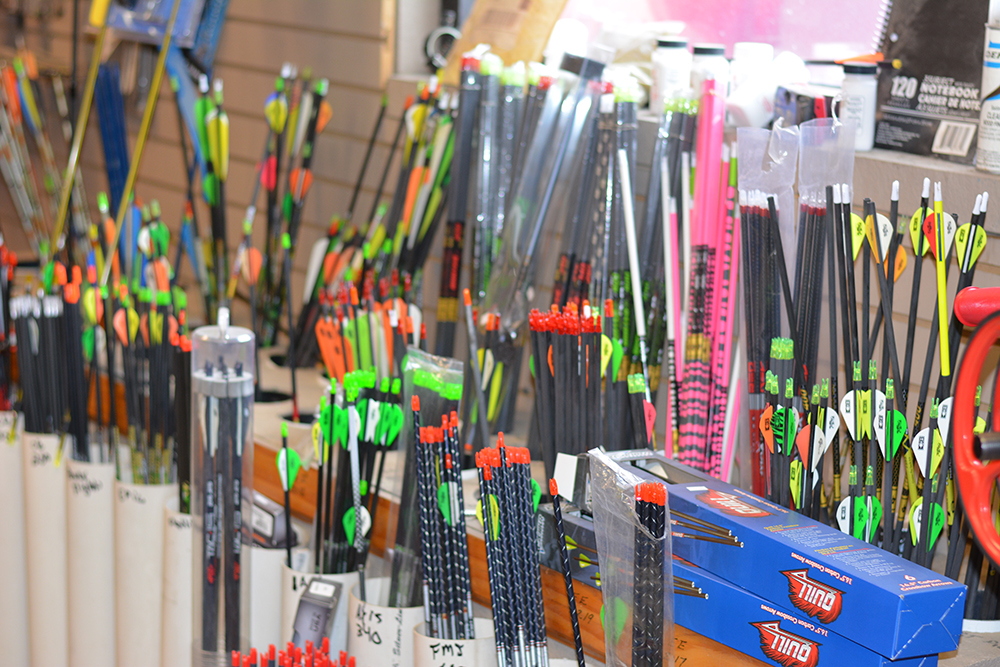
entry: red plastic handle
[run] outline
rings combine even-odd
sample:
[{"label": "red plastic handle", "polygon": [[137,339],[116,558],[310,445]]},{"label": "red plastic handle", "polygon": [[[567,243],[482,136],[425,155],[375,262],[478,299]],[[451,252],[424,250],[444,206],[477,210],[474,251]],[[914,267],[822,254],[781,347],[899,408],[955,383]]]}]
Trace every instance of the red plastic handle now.
[{"label": "red plastic handle", "polygon": [[[993,523],[991,505],[993,488],[1000,474],[1000,461],[984,462],[977,458],[974,451],[975,399],[980,376],[992,347],[1000,338],[1000,310],[985,318],[973,335],[965,351],[958,374],[955,392],[953,422],[953,442],[957,477],[963,504],[971,527],[983,550],[994,563],[1000,565],[1000,538]],[[994,410],[993,427],[995,431],[1000,430],[1000,411]]]},{"label": "red plastic handle", "polygon": [[964,289],[957,295],[954,305],[955,313],[960,321],[966,326],[973,327],[977,326],[992,314],[1000,311],[1000,287],[979,288],[971,286]]}]

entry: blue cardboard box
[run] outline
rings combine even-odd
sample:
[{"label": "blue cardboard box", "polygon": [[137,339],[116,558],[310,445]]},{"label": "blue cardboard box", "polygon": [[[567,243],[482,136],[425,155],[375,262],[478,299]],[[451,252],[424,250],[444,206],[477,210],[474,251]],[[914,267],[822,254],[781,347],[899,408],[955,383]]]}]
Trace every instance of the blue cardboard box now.
[{"label": "blue cardboard box", "polygon": [[698,592],[686,594],[675,593],[674,606],[677,622],[693,631],[768,663],[791,667],[933,667],[938,663],[938,655],[909,658],[893,661],[841,636],[802,614],[786,612],[773,603],[725,581],[675,556],[673,566],[674,576],[690,580]]},{"label": "blue cardboard box", "polygon": [[674,554],[718,577],[772,602],[781,611],[801,614],[815,622],[818,628],[840,635],[893,660],[941,653],[957,648],[962,628],[966,586],[849,536],[833,528],[766,501],[750,493],[717,480],[698,480],[668,486],[669,508],[729,530],[743,546],[735,546],[702,540],[680,539],[673,540]]}]

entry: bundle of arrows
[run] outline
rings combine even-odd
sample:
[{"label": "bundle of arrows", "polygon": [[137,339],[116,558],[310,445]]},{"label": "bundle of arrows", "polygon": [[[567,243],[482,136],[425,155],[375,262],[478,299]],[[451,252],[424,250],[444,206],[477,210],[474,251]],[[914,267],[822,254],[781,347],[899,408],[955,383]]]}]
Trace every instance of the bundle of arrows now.
[{"label": "bundle of arrows", "polygon": [[331,657],[328,638],[324,638],[321,646],[315,646],[311,641],[307,641],[304,648],[296,646],[290,642],[284,650],[277,651],[275,645],[270,645],[267,650],[252,649],[245,655],[238,651],[233,651],[231,655],[231,667],[355,667],[356,662],[354,657],[348,657],[345,651],[341,651],[337,658]]},{"label": "bundle of arrows", "polygon": [[[184,382],[175,382],[184,348],[184,296],[141,285],[133,297],[123,281],[114,295],[97,285],[97,266],[89,264],[86,275],[74,265],[69,278],[62,263],[50,263],[43,275],[45,296],[17,296],[10,302],[10,316],[17,334],[22,408],[28,429],[72,435],[73,457],[79,460],[116,461],[121,476],[137,483],[164,483],[177,479],[178,458],[183,466],[187,451],[178,451],[176,433],[186,411],[174,414],[176,402],[184,399]],[[126,414],[118,416],[116,401],[108,388],[108,378],[123,377]],[[123,433],[125,450],[116,448]]]},{"label": "bundle of arrows", "polygon": [[[403,481],[391,570],[389,606],[424,606],[430,620],[427,632],[459,634],[459,617],[471,609],[467,594],[469,583],[467,547],[464,537],[464,511],[452,507],[453,501],[464,506],[457,456],[457,418],[462,392],[460,370],[443,376],[427,365],[418,362],[407,368],[404,377],[405,392],[410,402],[411,413],[406,423],[408,444],[403,465]],[[432,511],[439,498],[447,502],[448,514],[438,518]],[[470,613],[468,625],[460,624],[467,634],[473,632]],[[442,424],[440,440],[436,427],[424,427],[424,424]],[[448,469],[448,457],[453,463]]]},{"label": "bundle of arrows", "polygon": [[[416,334],[421,335],[421,312],[414,302],[413,291],[419,292],[423,268],[445,208],[453,150],[451,97],[441,92],[433,81],[422,88],[418,101],[407,99],[370,212],[363,220],[355,215],[357,200],[388,105],[384,97],[346,213],[333,218],[326,238],[319,241],[312,255],[303,308],[289,328],[295,341],[294,364],[300,366],[312,365],[320,354],[327,358],[324,339],[329,340],[329,306],[353,289],[359,293],[366,304],[375,298],[379,304],[390,299],[397,301],[405,314],[409,307]],[[402,161],[392,202],[383,202],[383,192],[393,159],[402,144]],[[272,342],[277,329],[273,318],[274,308],[264,305],[264,343]],[[289,225],[292,244],[284,256],[289,256],[295,240],[293,223],[298,224],[297,217]],[[266,263],[262,299],[266,300],[268,275]],[[292,174],[307,184],[311,181],[296,170]],[[268,156],[268,169],[273,169],[277,161]],[[269,121],[278,113],[268,106]],[[272,121],[272,134],[280,138],[275,125]],[[274,179],[266,169],[266,184]]]},{"label": "bundle of arrows", "polygon": [[520,665],[543,666],[548,664],[546,632],[538,551],[535,545],[533,518],[542,491],[530,473],[530,455],[526,448],[505,447],[502,432],[497,439],[497,447],[481,449],[476,456],[476,464],[479,471],[480,499],[477,509],[485,534],[489,583],[492,603],[498,661],[501,666]]},{"label": "bundle of arrows", "polygon": [[[637,96],[633,88],[602,83],[602,63],[568,56],[557,73],[537,66],[506,68],[492,54],[470,53],[463,61],[458,111],[459,140],[453,160],[468,171],[476,189],[471,305],[466,304],[470,352],[465,441],[479,450],[488,433],[503,428],[512,411],[511,399],[525,342],[531,341],[536,382],[547,364],[556,376],[574,364],[570,359],[560,369],[549,345],[527,332],[550,328],[527,309],[545,240],[561,227],[562,249],[556,262],[551,306],[579,319],[588,304],[609,304],[602,332],[587,314],[576,337],[589,341],[571,359],[593,360],[585,373],[574,372],[589,399],[641,433],[663,376],[669,388],[666,417],[669,446],[683,461],[719,475],[728,475],[736,430],[727,427],[737,395],[732,358],[739,234],[735,221],[735,149],[723,144],[722,101],[710,82],[698,103],[678,99],[665,107],[654,149],[653,170],[644,206],[636,212]],[[458,309],[455,302],[460,264],[449,252],[461,253],[464,216],[447,232],[436,350],[449,354]],[[568,451],[540,426],[554,416],[542,395],[552,392],[536,383],[536,435],[550,474],[554,451]],[[587,423],[574,424],[581,445],[603,439],[601,411],[587,404]],[[643,401],[631,401],[623,397],[629,376],[641,375]],[[598,388],[610,358],[613,371],[603,384],[619,384],[604,401]],[[681,336],[681,295],[687,293],[687,336]],[[467,145],[478,131],[478,147],[469,153]],[[683,290],[681,264],[690,275]],[[692,172],[692,155],[700,168]]]},{"label": "bundle of arrows", "polygon": [[622,355],[615,355],[604,329],[611,330],[615,321],[613,302],[609,299],[605,307],[605,318],[592,313],[589,303],[585,301],[581,314],[573,303],[567,305],[561,314],[555,308],[547,314],[536,310],[529,315],[533,369],[535,377],[536,414],[542,453],[547,472],[553,469],[557,453],[582,454],[601,444],[608,449],[645,449],[651,446],[655,410],[647,398],[645,381],[641,371],[625,377],[619,373]]},{"label": "bundle of arrows", "polygon": [[415,431],[420,435],[416,447],[416,460],[419,504],[425,625],[430,636],[449,639],[474,639],[469,559],[464,518],[464,500],[459,452],[457,411],[441,417],[441,427],[422,427],[419,396],[414,395],[411,404]]},{"label": "bundle of arrows", "polygon": [[[64,89],[60,75],[40,76],[34,54],[22,48],[10,63],[0,64],[0,171],[6,183],[23,231],[31,249],[44,261],[63,248],[50,248],[49,236],[58,206],[58,194],[62,186],[62,171],[57,165],[48,123],[47,107],[54,102],[63,122],[63,139],[68,143],[71,137]],[[72,257],[81,264],[85,254],[86,237],[90,221],[80,177],[76,175],[72,185],[72,223],[65,241]],[[75,249],[78,244],[84,246],[82,254]]]},{"label": "bundle of arrows", "polygon": [[[400,380],[384,378],[377,385],[375,370],[359,370],[346,373],[342,384],[334,382],[320,407],[318,420],[313,430],[313,440],[318,468],[313,570],[321,574],[363,571],[368,549],[367,537],[379,509],[378,499],[384,472],[386,452],[396,446],[404,420],[400,399]],[[289,516],[287,492],[294,483],[300,464],[297,454],[287,448],[287,427],[285,427],[283,448],[278,456],[278,465],[286,495],[286,516]]]},{"label": "bundle of arrows", "polygon": [[[959,272],[956,294],[973,283],[977,261],[986,245],[987,192],[977,196],[968,222],[960,224],[959,214],[945,214],[941,188],[925,179],[919,208],[907,219],[899,215],[899,185],[893,184],[888,217],[876,211],[875,202],[865,199],[860,217],[852,212],[850,187],[836,184],[805,198],[799,212],[795,275],[789,277],[781,245],[775,197],[759,192],[741,192],[741,220],[750,256],[772,259],[749,263],[747,332],[753,438],[765,451],[766,495],[773,501],[834,524],[847,533],[929,567],[937,550],[946,560],[938,564],[949,578],[959,578],[967,548],[971,550],[966,572],[970,587],[970,616],[996,614],[996,575],[990,570],[984,590],[978,591],[984,558],[969,534],[957,496],[951,451],[952,371],[958,362],[963,325],[951,311],[948,278],[954,254]],[[921,380],[912,386],[910,379],[925,256],[934,269],[935,301]],[[904,345],[901,356],[893,314],[893,284],[906,272],[908,262],[914,264]],[[829,374],[826,378],[819,367],[821,318],[825,313],[829,326]],[[843,396],[838,392],[838,351],[843,354],[847,385]],[[778,336],[782,300],[792,334],[789,339]],[[782,298],[754,281],[770,279],[781,284]],[[845,497],[842,486],[842,466],[850,461]],[[824,482],[828,451],[833,478]],[[991,422],[976,415],[980,433]],[[873,302],[871,285],[873,268],[878,292]],[[823,304],[824,267],[826,271],[827,309]],[[906,236],[912,241],[912,257],[904,249]],[[764,340],[771,340],[768,359],[763,352]],[[910,400],[910,389],[919,388],[916,401]],[[860,255],[861,281],[854,278]],[[937,547],[942,537],[947,539],[947,550]]]}]

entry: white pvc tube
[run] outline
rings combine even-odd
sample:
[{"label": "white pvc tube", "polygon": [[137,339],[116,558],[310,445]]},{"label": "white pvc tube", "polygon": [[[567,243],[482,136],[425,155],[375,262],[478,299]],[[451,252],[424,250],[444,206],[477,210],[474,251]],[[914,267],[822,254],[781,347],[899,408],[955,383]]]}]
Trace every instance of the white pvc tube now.
[{"label": "white pvc tube", "polygon": [[28,616],[31,664],[41,667],[68,667],[67,531],[65,462],[60,459],[61,454],[72,450],[71,437],[65,436],[64,448],[60,451],[60,435],[54,434],[23,433],[23,452],[24,490],[27,567]]},{"label": "white pvc tube", "polygon": [[[414,667],[414,627],[423,622],[424,607],[394,608],[359,601],[357,597],[357,585],[350,590],[348,614],[348,655],[355,657],[358,665],[370,665],[378,667]],[[369,600],[381,600],[383,590],[388,590],[389,578],[377,578],[366,580],[366,593]]]},{"label": "white pvc tube", "polygon": [[114,503],[115,463],[87,463],[70,459],[66,461],[67,480],[67,546],[72,557],[68,562],[68,601],[69,667],[104,667],[115,664]]},{"label": "white pvc tube", "polygon": [[3,410],[0,414],[0,533],[3,537],[0,541],[0,601],[0,646],[4,646],[4,658],[13,665],[27,665],[29,660],[28,631],[27,572],[22,447],[23,418],[17,413]]},{"label": "white pvc tube", "polygon": [[173,498],[167,501],[165,509],[163,560],[162,638],[161,663],[164,667],[192,667],[192,542],[193,538],[191,516],[178,511],[179,499]]},{"label": "white pvc tube", "polygon": [[[357,572],[318,575],[292,570],[283,561],[281,566],[282,588],[281,602],[280,641],[279,646],[283,646],[292,639],[292,632],[300,599],[311,581],[317,576],[324,581],[335,582],[341,584],[341,597],[338,603],[330,633],[330,656],[338,655],[341,650],[349,650],[348,631],[350,617],[348,610],[347,594],[353,588],[358,580]],[[359,661],[358,664],[367,664]]]},{"label": "white pvc tube", "polygon": [[161,650],[164,535],[164,509],[168,500],[178,496],[178,485],[136,485],[117,482],[115,488],[115,532],[117,663],[120,667],[160,667]]},{"label": "white pvc tube", "polygon": [[250,590],[252,603],[250,621],[250,646],[265,649],[270,645],[281,646],[282,594],[282,568],[286,559],[286,549],[266,549],[254,544],[251,548]]},{"label": "white pvc tube", "polygon": [[498,659],[492,620],[481,618],[474,619],[475,639],[467,640],[452,640],[429,637],[423,633],[424,623],[419,623],[413,630],[414,653],[413,661],[414,667],[438,667],[443,664],[453,667],[497,667]]}]

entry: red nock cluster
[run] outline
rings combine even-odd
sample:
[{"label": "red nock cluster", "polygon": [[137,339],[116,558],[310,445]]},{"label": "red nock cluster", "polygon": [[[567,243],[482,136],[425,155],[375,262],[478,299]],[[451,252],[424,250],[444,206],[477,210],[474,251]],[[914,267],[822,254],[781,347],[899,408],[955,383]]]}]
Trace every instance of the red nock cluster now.
[{"label": "red nock cluster", "polygon": [[600,333],[602,329],[600,316],[584,317],[579,313],[575,304],[570,304],[561,313],[555,310],[548,312],[544,312],[534,309],[529,313],[529,326],[532,331],[547,332],[565,335],[579,335],[585,333]]},{"label": "red nock cluster", "polygon": [[661,506],[665,506],[666,502],[666,489],[661,483],[653,482],[644,482],[636,485],[635,498],[636,502],[649,502]]}]

